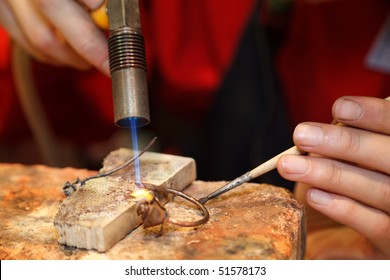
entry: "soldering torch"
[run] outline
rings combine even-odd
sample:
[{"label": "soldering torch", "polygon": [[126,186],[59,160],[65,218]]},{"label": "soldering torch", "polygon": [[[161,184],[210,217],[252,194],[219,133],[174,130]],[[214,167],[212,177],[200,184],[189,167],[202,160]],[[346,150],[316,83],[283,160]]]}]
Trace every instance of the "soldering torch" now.
[{"label": "soldering torch", "polygon": [[112,90],[115,122],[118,126],[125,127],[130,127],[133,123],[138,127],[146,125],[150,122],[149,106],[146,71],[146,60],[144,40],[141,29],[139,6],[138,0],[107,0],[107,10],[110,34],[108,39],[110,71],[112,79]]}]

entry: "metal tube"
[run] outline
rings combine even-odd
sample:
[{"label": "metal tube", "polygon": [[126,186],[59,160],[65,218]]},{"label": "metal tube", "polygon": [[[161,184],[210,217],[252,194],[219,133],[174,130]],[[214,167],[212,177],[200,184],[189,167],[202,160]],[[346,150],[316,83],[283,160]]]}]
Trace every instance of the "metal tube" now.
[{"label": "metal tube", "polygon": [[144,41],[141,31],[139,8],[138,0],[108,0],[107,5],[107,10],[109,19],[110,33],[108,45],[109,47],[109,54],[110,70],[112,78],[112,85],[115,122],[118,126],[125,127],[130,127],[130,120],[134,119],[137,126],[142,126],[147,125],[150,121],[149,106],[146,71],[146,59]]}]

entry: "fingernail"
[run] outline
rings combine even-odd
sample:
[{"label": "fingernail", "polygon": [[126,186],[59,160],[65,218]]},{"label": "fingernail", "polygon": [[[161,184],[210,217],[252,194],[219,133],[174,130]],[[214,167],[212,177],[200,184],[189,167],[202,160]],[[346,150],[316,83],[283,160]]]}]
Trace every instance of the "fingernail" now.
[{"label": "fingernail", "polygon": [[332,200],[332,198],[330,194],[326,192],[322,191],[318,189],[313,188],[308,190],[308,200],[312,202],[313,203],[323,206],[327,206]]},{"label": "fingernail", "polygon": [[335,117],[336,117],[341,120],[350,120],[348,121],[356,120],[360,118],[363,112],[363,108],[360,104],[353,101],[342,99],[336,103],[335,110]]},{"label": "fingernail", "polygon": [[287,155],[282,157],[282,166],[284,171],[289,174],[301,174],[306,173],[309,167],[309,163],[308,162],[304,157],[300,156],[297,156]]},{"label": "fingernail", "polygon": [[295,128],[294,135],[294,139],[298,142],[296,143],[302,146],[309,146],[311,147],[316,146],[322,143],[324,135],[323,130],[320,126],[308,124],[300,124]]},{"label": "fingernail", "polygon": [[84,4],[86,5],[92,10],[93,10],[97,9],[103,5],[104,1],[102,0],[83,0],[82,2],[86,3]]}]

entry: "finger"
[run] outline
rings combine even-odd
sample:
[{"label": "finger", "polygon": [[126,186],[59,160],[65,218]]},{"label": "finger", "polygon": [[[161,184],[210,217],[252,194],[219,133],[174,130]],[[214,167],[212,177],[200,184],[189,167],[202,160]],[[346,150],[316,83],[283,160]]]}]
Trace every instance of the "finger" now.
[{"label": "finger", "polygon": [[366,206],[346,197],[322,191],[318,189],[312,188],[307,192],[307,200],[310,206],[331,218],[356,230],[368,238],[375,247],[385,255],[385,253],[389,254],[390,250],[390,217],[386,214],[376,209]]},{"label": "finger", "polygon": [[390,143],[390,137],[385,135],[349,127],[318,123],[303,123],[298,125],[295,129],[293,136],[294,141],[297,146],[304,151],[319,154],[326,157],[330,157],[351,162],[357,164],[361,165],[390,174],[390,166],[389,162],[390,156],[390,149],[388,148]]},{"label": "finger", "polygon": [[104,0],[79,0],[77,1],[83,4],[91,10],[94,10],[102,6],[104,2]]},{"label": "finger", "polygon": [[0,1],[0,21],[1,25],[5,28],[13,40],[19,43],[24,49],[38,60],[43,62],[47,62],[51,61],[51,58],[42,53],[38,51],[29,43],[27,39],[22,32],[8,4],[4,1]]},{"label": "finger", "polygon": [[370,97],[358,97],[348,96],[337,99],[332,109],[334,119],[339,122],[347,125],[385,134],[390,135],[390,101],[382,99]]},{"label": "finger", "polygon": [[91,19],[89,15],[78,3],[73,0],[35,0],[38,6],[59,31],[60,29],[61,32],[72,47],[84,58],[90,63],[109,76],[108,50],[106,37],[104,35],[96,26]]},{"label": "finger", "polygon": [[45,62],[49,62],[53,64],[69,65],[81,69],[85,69],[89,66],[83,59],[66,44],[60,41],[54,30],[50,26],[48,22],[40,15],[32,5],[32,1],[22,0],[17,1],[10,1],[10,6],[12,9],[16,19],[29,45],[29,50],[33,49],[33,54],[39,54],[38,59],[43,57]]},{"label": "finger", "polygon": [[309,157],[288,155],[282,157],[278,163],[278,171],[283,177],[289,180],[301,182],[323,190],[345,196],[375,208],[379,209],[390,215],[390,181],[389,176],[379,172],[376,172],[345,163],[329,159],[317,157]]},{"label": "finger", "polygon": [[24,35],[27,39],[30,45],[34,48],[35,52],[44,53],[44,55],[41,55],[49,58],[49,62],[56,64],[69,65],[81,69],[85,69],[89,66],[84,60],[65,43],[63,42],[50,25],[45,18],[42,17],[37,11],[33,5],[32,6],[33,1],[27,0],[20,0],[18,1],[10,1],[9,3],[15,15],[15,17]]}]

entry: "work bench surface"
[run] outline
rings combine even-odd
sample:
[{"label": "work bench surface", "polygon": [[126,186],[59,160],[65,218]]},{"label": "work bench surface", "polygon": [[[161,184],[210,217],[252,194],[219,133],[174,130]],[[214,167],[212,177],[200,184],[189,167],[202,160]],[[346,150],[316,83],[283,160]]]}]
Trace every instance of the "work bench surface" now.
[{"label": "work bench surface", "polygon": [[[210,213],[210,219],[206,224],[193,228],[182,228],[171,225],[167,226],[163,235],[158,237],[158,228],[145,229],[141,226],[130,233],[122,240],[105,253],[100,253],[94,250],[87,250],[66,247],[58,243],[58,233],[52,222],[62,201],[66,198],[61,189],[66,181],[74,181],[77,177],[84,178],[97,172],[91,170],[68,168],[55,168],[39,165],[3,164],[0,167],[0,259],[153,259],[298,259],[303,257],[305,240],[304,227],[304,210],[293,198],[290,192],[282,188],[264,184],[248,183],[214,200],[209,201],[206,206]],[[199,199],[227,182],[213,182],[195,181],[185,189],[185,193]],[[171,214],[176,210],[167,203],[167,209]]]}]

